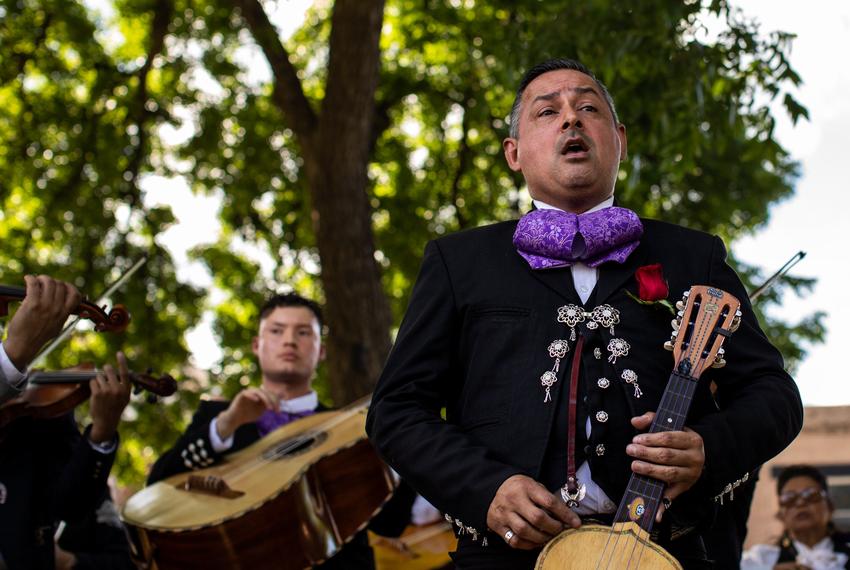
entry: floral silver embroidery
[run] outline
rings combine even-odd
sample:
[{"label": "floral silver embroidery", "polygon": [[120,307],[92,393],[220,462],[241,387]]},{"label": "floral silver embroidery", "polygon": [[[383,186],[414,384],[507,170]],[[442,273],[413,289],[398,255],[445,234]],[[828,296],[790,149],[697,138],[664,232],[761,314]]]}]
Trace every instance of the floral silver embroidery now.
[{"label": "floral silver embroidery", "polygon": [[597,347],[593,350],[594,358],[598,360],[601,359],[601,349]]},{"label": "floral silver embroidery", "polygon": [[607,413],[603,411],[598,411],[595,416],[597,421],[601,423],[603,423],[607,422],[608,418],[609,417]]},{"label": "floral silver embroidery", "polygon": [[571,304],[569,305],[561,306],[558,310],[558,322],[567,324],[570,328],[570,341],[576,341],[575,326],[578,324],[585,321],[586,315],[583,309],[576,305]]},{"label": "floral silver embroidery", "polygon": [[548,348],[548,352],[550,357],[555,359],[552,370],[546,371],[540,378],[541,384],[545,389],[544,403],[551,401],[551,388],[558,381],[557,373],[559,370],[560,361],[564,358],[569,350],[567,341],[560,339],[551,342]]},{"label": "floral silver embroidery", "polygon": [[607,304],[594,307],[591,317],[594,321],[604,327],[608,328],[611,335],[615,335],[614,326],[620,322],[620,315],[618,310]]},{"label": "floral silver embroidery", "polygon": [[605,453],[605,448],[604,444],[598,444],[595,449],[597,456],[603,456]]},{"label": "floral silver embroidery", "polygon": [[602,377],[604,378],[600,378],[597,380],[597,384],[600,388],[605,389],[609,387],[610,383],[609,379]]},{"label": "floral silver embroidery", "polygon": [[612,363],[616,363],[617,358],[627,356],[631,347],[628,342],[620,338],[612,338],[606,349],[611,353],[607,360]]},{"label": "floral silver embroidery", "polygon": [[625,382],[634,386],[634,397],[639,399],[642,395],[642,392],[637,381],[638,377],[637,373],[630,369],[626,369],[622,372],[621,377]]}]

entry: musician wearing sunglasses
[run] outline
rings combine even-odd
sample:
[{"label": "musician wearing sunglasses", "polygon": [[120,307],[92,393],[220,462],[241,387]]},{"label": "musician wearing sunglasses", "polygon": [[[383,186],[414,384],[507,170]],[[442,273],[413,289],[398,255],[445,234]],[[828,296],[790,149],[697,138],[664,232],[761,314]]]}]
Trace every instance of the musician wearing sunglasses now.
[{"label": "musician wearing sunglasses", "polygon": [[777,516],[783,523],[783,534],[775,544],[757,545],[745,552],[741,566],[742,570],[841,570],[850,569],[850,533],[839,531],[832,522],[834,506],[830,498],[826,478],[817,468],[806,465],[797,465],[786,468],[779,476],[777,483],[779,510]]}]

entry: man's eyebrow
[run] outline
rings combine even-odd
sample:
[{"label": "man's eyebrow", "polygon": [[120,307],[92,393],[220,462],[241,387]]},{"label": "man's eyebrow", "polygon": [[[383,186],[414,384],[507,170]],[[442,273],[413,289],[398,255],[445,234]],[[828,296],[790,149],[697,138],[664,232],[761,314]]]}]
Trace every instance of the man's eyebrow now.
[{"label": "man's eyebrow", "polygon": [[[535,97],[531,104],[533,104],[540,100],[549,101],[556,99],[560,95],[560,91],[556,91],[549,93],[545,94]],[[592,87],[588,86],[586,87],[582,87],[568,88],[568,90],[576,93],[582,95],[587,93],[591,93],[599,96],[598,92]]]}]

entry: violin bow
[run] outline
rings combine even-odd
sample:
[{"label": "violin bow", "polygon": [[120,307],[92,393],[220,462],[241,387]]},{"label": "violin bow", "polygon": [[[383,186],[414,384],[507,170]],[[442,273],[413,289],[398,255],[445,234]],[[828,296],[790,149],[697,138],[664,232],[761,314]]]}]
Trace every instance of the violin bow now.
[{"label": "violin bow", "polygon": [[[82,317],[76,316],[63,328],[62,332],[58,335],[38,353],[30,364],[30,368],[34,367],[44,359],[71,334]],[[111,295],[127,282],[148,260],[148,255],[144,254],[141,258],[122,275],[100,295],[94,303],[98,305]]]},{"label": "violin bow", "polygon": [[798,251],[795,255],[790,258],[779,270],[770,277],[760,286],[749,295],[750,302],[755,301],[755,300],[770,289],[778,279],[785,275],[789,270],[806,256],[806,252]]}]

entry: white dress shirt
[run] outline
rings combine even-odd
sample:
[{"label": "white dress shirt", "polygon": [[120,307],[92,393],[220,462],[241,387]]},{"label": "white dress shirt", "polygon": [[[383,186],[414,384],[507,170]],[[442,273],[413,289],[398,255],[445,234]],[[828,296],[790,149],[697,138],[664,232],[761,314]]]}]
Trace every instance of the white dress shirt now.
[{"label": "white dress shirt", "polygon": [[0,342],[0,368],[7,383],[8,384],[17,390],[22,389],[26,379],[26,373],[19,371],[11,361],[6,353],[2,342]]},{"label": "white dress shirt", "polygon": [[[314,391],[310,391],[308,394],[288,400],[282,400],[280,403],[280,411],[288,413],[299,413],[316,410],[318,406],[318,394]],[[209,428],[209,434],[211,445],[215,451],[221,453],[230,449],[234,442],[234,434],[224,440],[219,436],[217,429],[217,417],[211,420]]]},{"label": "white dress shirt", "polygon": [[[576,474],[579,483],[586,485],[586,496],[574,510],[577,514],[584,515],[599,513],[608,513],[615,512],[617,506],[593,480],[589,463],[585,461],[579,467]],[[574,286],[583,304],[587,302],[598,280],[598,269],[590,267],[584,263],[578,262],[570,266]],[[612,206],[614,201],[613,195],[584,213],[594,212]],[[533,200],[534,205],[539,209],[559,209],[538,200]],[[587,439],[591,434],[591,422],[589,417],[585,426]]]},{"label": "white dress shirt", "polygon": [[[793,543],[798,553],[796,562],[813,570],[844,570],[848,558],[846,554],[836,553],[833,549],[833,544],[830,537],[826,537],[811,548],[800,542],[794,540]],[[753,547],[744,552],[741,564],[741,570],[773,570],[779,558],[780,552],[779,545],[761,544]]]}]

